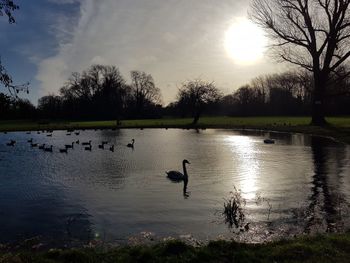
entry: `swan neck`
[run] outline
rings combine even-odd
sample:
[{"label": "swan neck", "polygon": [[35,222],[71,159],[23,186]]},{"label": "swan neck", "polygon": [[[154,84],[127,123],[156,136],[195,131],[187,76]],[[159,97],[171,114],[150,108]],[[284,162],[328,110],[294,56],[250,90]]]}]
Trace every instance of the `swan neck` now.
[{"label": "swan neck", "polygon": [[186,166],[185,162],[184,164],[183,162],[183,168],[184,176],[187,177],[188,177]]}]

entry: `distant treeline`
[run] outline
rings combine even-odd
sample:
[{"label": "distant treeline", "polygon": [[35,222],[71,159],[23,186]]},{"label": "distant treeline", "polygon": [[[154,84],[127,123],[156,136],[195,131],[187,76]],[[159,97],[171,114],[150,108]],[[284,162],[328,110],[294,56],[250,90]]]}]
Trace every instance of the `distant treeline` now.
[{"label": "distant treeline", "polygon": [[[268,115],[310,115],[312,96],[312,77],[307,71],[295,71],[257,77],[248,84],[241,87],[233,93],[228,95],[223,95],[214,83],[197,80],[189,81],[183,84],[179,90],[175,101],[164,107],[162,103],[160,89],[156,87],[153,77],[145,72],[131,71],[131,84],[127,82],[115,66],[94,65],[81,73],[73,73],[59,92],[59,95],[48,95],[39,99],[38,106],[34,107],[30,101],[16,98],[0,93],[0,119],[90,119],[97,120],[149,118],[160,118],[165,116],[184,117],[193,117],[195,124],[201,115],[251,116]],[[340,71],[334,74],[333,78],[328,85],[327,94],[328,101],[326,111],[328,115],[350,115],[350,86],[348,74]]]}]

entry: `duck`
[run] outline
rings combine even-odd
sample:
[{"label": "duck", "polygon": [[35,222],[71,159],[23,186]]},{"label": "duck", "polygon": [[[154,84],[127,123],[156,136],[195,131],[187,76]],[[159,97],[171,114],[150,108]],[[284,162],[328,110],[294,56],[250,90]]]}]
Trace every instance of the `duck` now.
[{"label": "duck", "polygon": [[66,133],[67,136],[70,136],[72,134],[70,133]]},{"label": "duck", "polygon": [[52,137],[52,134],[47,134],[47,137]]},{"label": "duck", "polygon": [[51,145],[50,147],[44,148],[44,151],[47,152],[53,152],[53,146]]},{"label": "duck", "polygon": [[112,152],[114,152],[114,145],[110,146],[109,150]]},{"label": "duck", "polygon": [[103,143],[99,145],[98,146],[99,149],[104,149],[104,144]]},{"label": "duck", "polygon": [[78,140],[74,143],[79,144],[80,144],[80,141]]},{"label": "duck", "polygon": [[182,173],[178,171],[170,171],[166,172],[167,176],[168,179],[174,182],[179,182],[183,181],[184,182],[184,186],[183,190],[185,194],[186,193],[188,181],[188,176],[186,166],[186,164],[190,164],[190,162],[188,160],[184,159],[182,163],[183,167],[183,173]]},{"label": "duck", "polygon": [[33,138],[30,139],[26,141],[29,143],[32,143],[33,142]]},{"label": "duck", "polygon": [[75,132],[75,136],[76,134],[77,136],[80,135],[80,132]]},{"label": "duck", "polygon": [[59,152],[62,153],[68,153],[68,149],[66,148],[62,148],[64,149],[59,149]]},{"label": "duck", "polygon": [[73,149],[74,147],[74,143],[76,142],[72,142],[72,144],[65,145],[65,148],[67,149],[70,148],[68,149]]},{"label": "duck", "polygon": [[108,141],[102,141],[103,146],[104,144],[108,144]]},{"label": "duck", "polygon": [[37,147],[39,145],[36,143],[31,143],[31,147]]},{"label": "duck", "polygon": [[90,142],[82,142],[82,145],[90,145],[91,147],[91,140],[88,141]]},{"label": "duck", "polygon": [[135,141],[136,140],[132,139],[132,142],[127,144],[127,147],[133,148],[134,147],[134,143]]}]

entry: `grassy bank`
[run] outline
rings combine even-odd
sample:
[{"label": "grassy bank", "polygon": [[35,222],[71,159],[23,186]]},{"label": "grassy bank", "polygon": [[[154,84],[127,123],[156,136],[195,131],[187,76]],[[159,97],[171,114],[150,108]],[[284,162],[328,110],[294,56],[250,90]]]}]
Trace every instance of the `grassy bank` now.
[{"label": "grassy bank", "polygon": [[[257,129],[306,133],[311,134],[333,137],[343,142],[350,143],[350,117],[331,117],[327,119],[331,126],[324,128],[309,126],[310,121],[310,117],[285,117],[202,117],[196,127],[191,126],[192,119],[180,119],[170,118],[142,120],[124,120],[118,128],[206,128],[221,128],[244,129]],[[93,129],[100,128],[105,129],[112,128],[116,128],[116,121],[59,121],[45,122],[23,121],[0,121],[0,131],[18,131],[39,130],[86,129]]]},{"label": "grassy bank", "polygon": [[339,234],[337,235],[328,235],[313,237],[304,237],[286,241],[281,241],[256,245],[222,241],[210,242],[208,245],[196,248],[185,244],[179,241],[172,241],[151,246],[142,246],[128,247],[128,246],[106,249],[99,248],[81,249],[54,249],[39,251],[34,251],[30,249],[25,249],[9,252],[4,252],[4,247],[0,253],[0,262],[14,263],[35,262],[71,262],[87,262],[91,263],[96,262],[202,262],[349,262],[350,256],[350,234]]}]

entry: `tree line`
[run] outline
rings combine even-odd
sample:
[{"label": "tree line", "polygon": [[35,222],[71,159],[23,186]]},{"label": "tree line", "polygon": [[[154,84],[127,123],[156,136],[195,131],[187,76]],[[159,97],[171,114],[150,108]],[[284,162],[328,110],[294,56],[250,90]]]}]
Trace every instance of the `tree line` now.
[{"label": "tree line", "polygon": [[[170,116],[183,118],[188,117],[193,118],[193,124],[196,124],[202,115],[246,116],[280,115],[309,115],[312,110],[312,103],[313,77],[309,72],[301,70],[261,76],[254,79],[248,84],[242,86],[230,94],[224,95],[214,83],[198,79],[184,82],[178,91],[176,99],[167,106],[163,106],[161,92],[151,75],[141,71],[130,71],[130,80],[128,84],[116,66],[94,65],[80,73],[76,72],[72,73],[57,95],[52,94],[39,98],[37,108],[29,101],[0,93],[0,119],[50,119],[81,120],[115,120],[119,122],[124,119],[160,118]],[[350,115],[350,77],[338,78],[347,74],[346,68],[341,68],[333,77],[333,85],[328,86],[327,93],[328,99],[325,111],[330,115]]]}]

